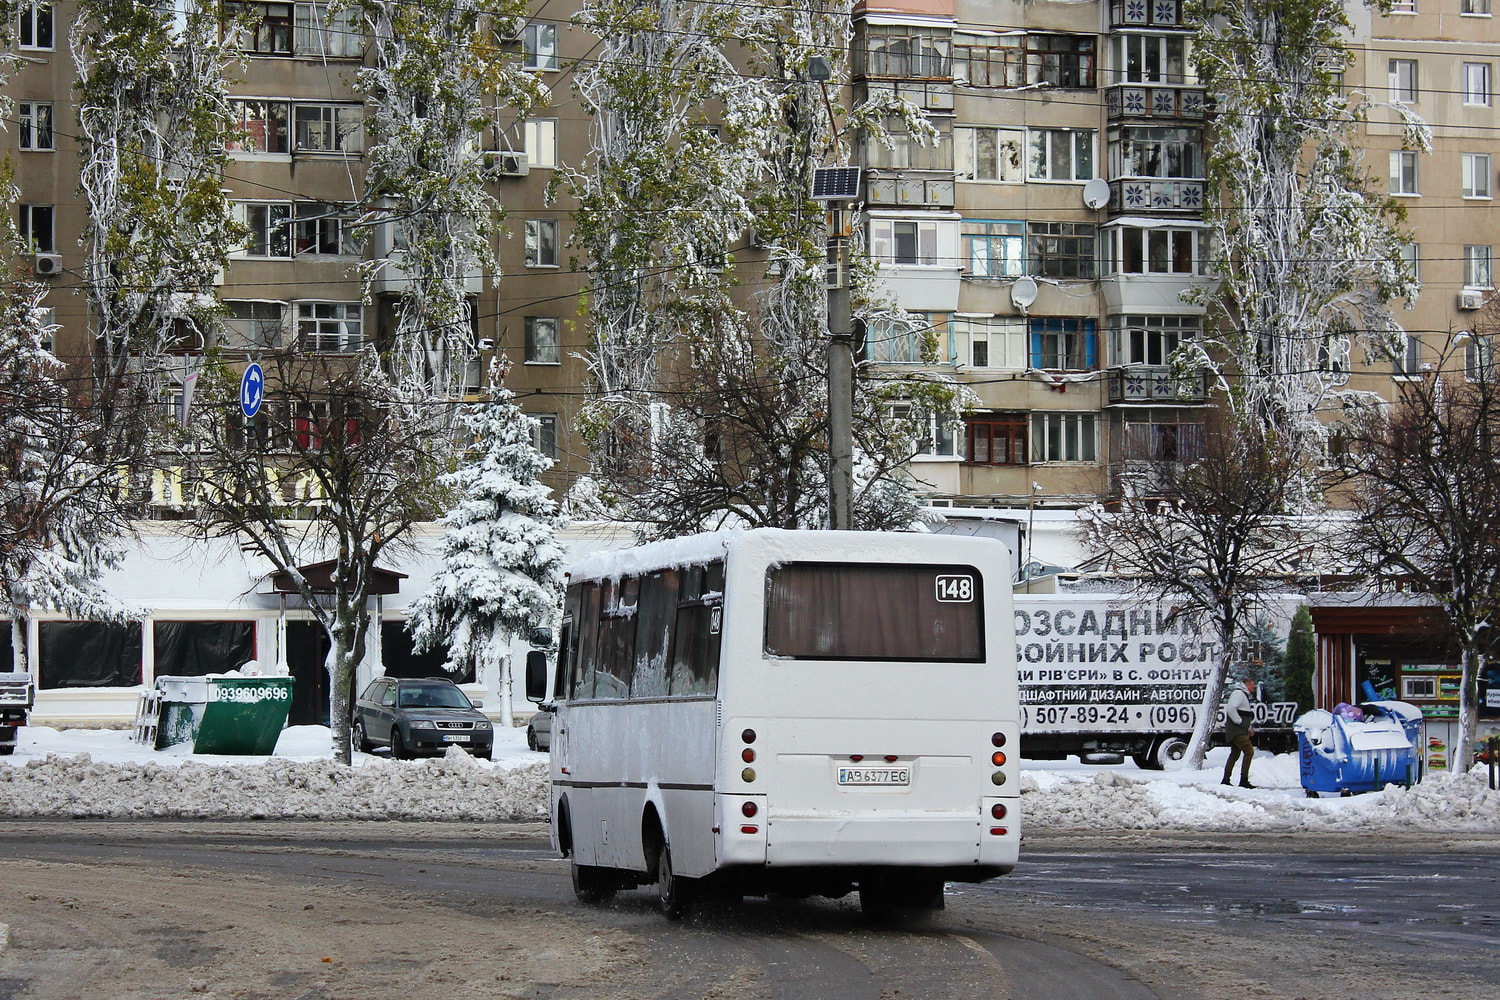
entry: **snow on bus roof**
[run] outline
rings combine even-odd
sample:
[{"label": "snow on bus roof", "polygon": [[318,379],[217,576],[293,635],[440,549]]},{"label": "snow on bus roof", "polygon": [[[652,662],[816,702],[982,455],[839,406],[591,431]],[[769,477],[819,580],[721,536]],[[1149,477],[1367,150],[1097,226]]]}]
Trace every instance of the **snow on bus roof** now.
[{"label": "snow on bus roof", "polygon": [[573,563],[569,570],[569,577],[574,580],[589,579],[609,579],[636,575],[662,569],[703,565],[723,557],[733,538],[744,533],[744,529],[729,529],[721,531],[684,536],[646,544],[623,550],[602,550],[585,555]]}]

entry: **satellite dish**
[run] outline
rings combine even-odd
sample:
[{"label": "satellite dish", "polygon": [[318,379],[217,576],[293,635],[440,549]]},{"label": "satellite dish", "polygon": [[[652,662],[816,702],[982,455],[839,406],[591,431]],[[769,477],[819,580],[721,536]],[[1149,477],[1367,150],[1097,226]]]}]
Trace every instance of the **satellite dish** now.
[{"label": "satellite dish", "polygon": [[1038,292],[1038,286],[1035,280],[1030,277],[1024,276],[1017,279],[1011,287],[1011,298],[1013,305],[1023,311],[1035,302]]},{"label": "satellite dish", "polygon": [[1097,210],[1106,206],[1110,199],[1110,191],[1108,182],[1101,178],[1095,178],[1090,180],[1083,186],[1082,193],[1083,202],[1088,208]]}]

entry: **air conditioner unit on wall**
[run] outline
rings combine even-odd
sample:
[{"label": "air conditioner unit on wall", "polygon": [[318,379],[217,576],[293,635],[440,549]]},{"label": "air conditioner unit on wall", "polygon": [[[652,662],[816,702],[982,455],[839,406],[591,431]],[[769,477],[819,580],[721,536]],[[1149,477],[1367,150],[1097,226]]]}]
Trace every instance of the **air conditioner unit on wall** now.
[{"label": "air conditioner unit on wall", "polygon": [[1468,311],[1478,310],[1483,307],[1485,299],[1485,291],[1478,289],[1463,289],[1458,294],[1458,309]]},{"label": "air conditioner unit on wall", "polygon": [[55,254],[41,253],[34,256],[34,273],[39,276],[54,276],[62,273],[62,259],[60,255]]},{"label": "air conditioner unit on wall", "polygon": [[529,163],[524,154],[506,151],[495,151],[487,155],[486,166],[495,174],[502,176],[526,176],[529,172]]}]

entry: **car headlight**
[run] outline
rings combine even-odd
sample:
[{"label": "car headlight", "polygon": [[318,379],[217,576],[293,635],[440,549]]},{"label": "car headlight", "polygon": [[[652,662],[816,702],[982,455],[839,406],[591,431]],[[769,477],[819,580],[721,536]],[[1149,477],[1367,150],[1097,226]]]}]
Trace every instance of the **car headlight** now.
[{"label": "car headlight", "polygon": [[491,722],[483,720],[475,723],[474,729],[476,730],[486,731],[491,729]]},{"label": "car headlight", "polygon": [[435,727],[434,723],[429,720],[412,720],[410,723],[410,727],[414,729],[434,729]]}]

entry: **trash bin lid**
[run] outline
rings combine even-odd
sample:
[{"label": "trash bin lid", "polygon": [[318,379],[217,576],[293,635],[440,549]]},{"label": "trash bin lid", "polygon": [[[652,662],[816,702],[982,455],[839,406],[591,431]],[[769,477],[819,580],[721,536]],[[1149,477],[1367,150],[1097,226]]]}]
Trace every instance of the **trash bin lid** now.
[{"label": "trash bin lid", "polygon": [[1412,746],[1404,728],[1397,722],[1386,720],[1364,723],[1344,723],[1351,750],[1366,751],[1390,749],[1406,749]]}]

